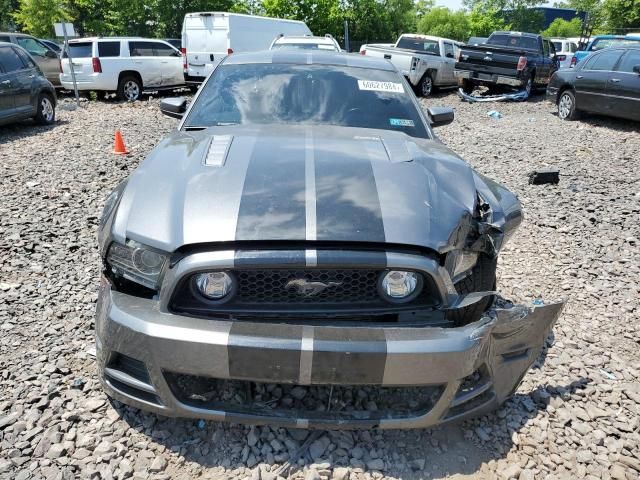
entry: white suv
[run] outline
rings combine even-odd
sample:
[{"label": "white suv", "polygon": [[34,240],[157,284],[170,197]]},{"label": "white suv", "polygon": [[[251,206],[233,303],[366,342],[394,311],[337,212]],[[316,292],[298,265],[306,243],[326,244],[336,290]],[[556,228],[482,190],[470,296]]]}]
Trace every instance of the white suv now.
[{"label": "white suv", "polygon": [[[97,37],[93,38],[76,39],[69,41],[69,48],[78,89],[85,91],[96,91],[115,92],[121,100],[133,101],[139,98],[143,90],[158,90],[184,87],[183,64],[180,51],[165,41],[155,39],[111,37]],[[67,51],[62,54],[62,72],[60,76],[61,85],[67,89],[74,89]]]},{"label": "white suv", "polygon": [[275,38],[270,47],[270,50],[283,49],[325,50],[328,51],[341,51],[341,47],[338,43],[330,34],[326,34],[324,37],[307,35],[303,36],[287,36],[281,35]]}]

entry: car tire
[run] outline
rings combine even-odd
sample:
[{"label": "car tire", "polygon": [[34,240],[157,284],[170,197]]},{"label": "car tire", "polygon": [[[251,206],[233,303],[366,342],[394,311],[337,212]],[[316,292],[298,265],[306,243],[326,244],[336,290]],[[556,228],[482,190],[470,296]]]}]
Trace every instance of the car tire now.
[{"label": "car tire", "polygon": [[433,91],[434,86],[433,83],[433,78],[431,73],[427,71],[422,78],[417,87],[417,94],[422,97],[426,97],[430,96]]},{"label": "car tire", "polygon": [[530,76],[524,86],[524,89],[527,93],[527,98],[531,96],[534,91],[535,87],[534,86],[534,75]]},{"label": "car tire", "polygon": [[463,79],[461,87],[463,92],[466,94],[470,95],[474,92],[475,87],[471,81],[467,79]]},{"label": "car tire", "polygon": [[574,120],[578,118],[578,112],[576,108],[576,101],[574,92],[570,90],[563,90],[560,95],[557,103],[558,113],[558,117],[562,120]]},{"label": "car tire", "polygon": [[139,99],[142,93],[142,84],[139,78],[131,75],[124,75],[120,80],[118,84],[117,96],[120,100],[127,101],[135,101]]},{"label": "car tire", "polygon": [[[474,267],[469,275],[456,283],[455,287],[459,295],[464,295],[475,292],[492,291],[496,289],[496,277],[497,257],[493,258],[485,254],[480,253],[475,267]],[[446,318],[457,326],[462,326],[479,320],[482,315],[493,302],[495,296],[488,296],[473,304],[456,310],[451,310],[446,313]]]},{"label": "car tire", "polygon": [[55,122],[55,104],[53,98],[50,94],[46,93],[41,93],[38,98],[37,111],[34,119],[38,124],[45,125],[49,125]]}]

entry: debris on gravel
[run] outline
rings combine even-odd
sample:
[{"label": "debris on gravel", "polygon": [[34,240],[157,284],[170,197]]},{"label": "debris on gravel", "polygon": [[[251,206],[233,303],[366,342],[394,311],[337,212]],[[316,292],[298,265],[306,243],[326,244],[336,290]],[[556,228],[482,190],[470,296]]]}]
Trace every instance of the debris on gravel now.
[{"label": "debris on gravel", "polygon": [[[419,100],[423,106],[455,106],[457,120],[437,130],[438,136],[480,172],[500,182],[519,195],[525,211],[525,222],[501,254],[497,284],[504,297],[523,302],[568,298],[567,305],[543,353],[511,399],[494,413],[462,423],[429,430],[312,432],[262,426],[253,427],[160,417],[107,400],[96,377],[93,327],[100,265],[95,241],[101,206],[109,193],[177,123],[161,114],[155,98],[133,103],[84,102],[80,108],[59,108],[57,123],[45,127],[26,122],[0,128],[0,479],[180,479],[203,478],[274,480],[282,479],[363,480],[387,478],[436,478],[459,474],[473,478],[538,479],[589,478],[631,479],[640,476],[640,339],[638,301],[640,294],[640,180],[637,165],[640,137],[637,124],[597,116],[578,122],[559,121],[552,106],[538,97],[522,103],[500,103],[501,121],[486,116],[491,105],[462,103],[453,91]],[[561,170],[561,180],[558,185],[530,186],[527,174],[544,168]],[[131,153],[119,157],[111,153],[115,128],[119,128]],[[290,401],[311,402],[310,389],[291,388]]]}]

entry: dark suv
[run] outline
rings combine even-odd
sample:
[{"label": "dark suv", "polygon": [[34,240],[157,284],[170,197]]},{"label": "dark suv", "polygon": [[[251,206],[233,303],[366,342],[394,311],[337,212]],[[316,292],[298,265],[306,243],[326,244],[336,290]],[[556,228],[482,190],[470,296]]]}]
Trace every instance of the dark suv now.
[{"label": "dark suv", "polygon": [[25,50],[18,46],[10,43],[0,42],[0,125],[32,117],[37,122],[43,124],[52,124],[55,119],[56,96],[54,86],[47,80],[38,66]]}]

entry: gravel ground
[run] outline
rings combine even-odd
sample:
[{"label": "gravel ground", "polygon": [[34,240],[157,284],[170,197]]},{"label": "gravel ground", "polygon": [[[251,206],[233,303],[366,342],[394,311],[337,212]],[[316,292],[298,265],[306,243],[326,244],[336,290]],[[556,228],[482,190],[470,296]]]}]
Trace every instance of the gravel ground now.
[{"label": "gravel ground", "polygon": [[[437,131],[443,140],[481,171],[503,183],[519,195],[527,215],[523,224],[500,258],[499,287],[506,297],[520,301],[568,298],[568,304],[555,329],[545,358],[525,378],[516,395],[495,413],[465,423],[424,431],[309,432],[161,418],[110,402],[99,388],[94,361],[93,321],[99,265],[96,247],[97,220],[106,195],[176,123],[159,113],[157,99],[129,104],[95,101],[76,111],[60,110],[54,127],[37,127],[28,122],[0,129],[0,478],[23,479],[117,478],[224,478],[275,479],[279,476],[305,479],[436,478],[502,478],[531,479],[598,478],[631,479],[640,476],[640,355],[638,309],[640,274],[640,185],[637,162],[640,147],[639,125],[603,118],[563,124],[541,98],[522,104],[464,104],[452,93],[441,93],[423,104],[455,106],[457,121]],[[559,186],[531,186],[526,182],[529,171],[546,166],[559,167],[562,174]],[[114,128],[120,127],[132,154],[121,158],[111,153]],[[486,115],[494,108],[505,116],[497,121]],[[298,447],[311,443],[296,462]],[[287,471],[279,467],[291,458],[293,466]]]}]

